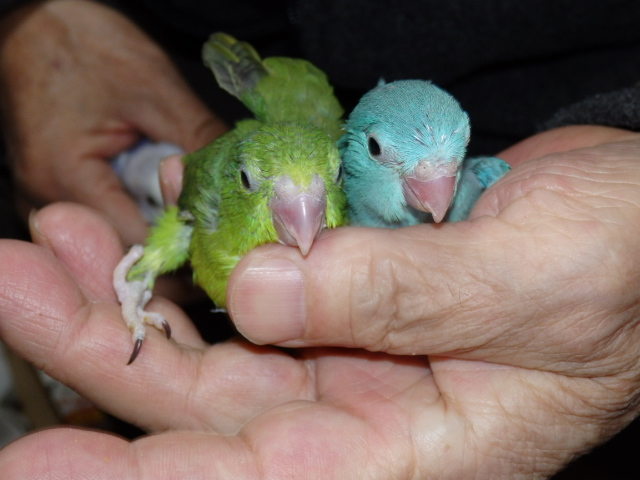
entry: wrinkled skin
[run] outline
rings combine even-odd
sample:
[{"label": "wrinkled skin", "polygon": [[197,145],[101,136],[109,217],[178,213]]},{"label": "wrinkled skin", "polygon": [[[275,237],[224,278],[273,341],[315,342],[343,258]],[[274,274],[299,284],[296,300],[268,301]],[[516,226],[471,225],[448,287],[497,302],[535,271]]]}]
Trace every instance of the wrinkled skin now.
[{"label": "wrinkled skin", "polygon": [[134,367],[124,367],[131,344],[110,286],[112,270],[123,252],[117,233],[102,219],[83,207],[63,203],[42,209],[30,222],[36,244],[0,241],[0,336],[18,353],[111,412],[153,433],[132,443],[108,434],[63,428],[34,433],[0,451],[0,478],[128,478],[136,480],[189,478],[424,479],[498,478],[517,479],[546,478],[569,460],[619,431],[636,416],[640,368],[638,363],[640,256],[640,136],[616,129],[577,127],[544,133],[500,154],[516,168],[484,195],[467,222],[393,230],[342,228],[325,233],[304,260],[295,249],[280,245],[261,246],[245,257],[231,275],[228,292],[229,310],[239,330],[255,343],[304,347],[295,354],[240,339],[212,346],[203,344],[186,317],[171,303],[156,298],[149,307],[166,315],[176,333],[171,343],[154,331]]},{"label": "wrinkled skin", "polygon": [[80,0],[55,0],[47,2],[34,2],[0,21],[0,82],[1,116],[9,161],[15,176],[20,210],[26,217],[30,209],[55,201],[68,200],[86,204],[103,212],[116,227],[127,244],[142,242],[146,235],[146,224],[135,203],[124,191],[108,160],[133,145],[141,136],[174,143],[189,151],[202,147],[225,131],[225,126],[202,105],[162,50],[124,16],[97,3]]}]

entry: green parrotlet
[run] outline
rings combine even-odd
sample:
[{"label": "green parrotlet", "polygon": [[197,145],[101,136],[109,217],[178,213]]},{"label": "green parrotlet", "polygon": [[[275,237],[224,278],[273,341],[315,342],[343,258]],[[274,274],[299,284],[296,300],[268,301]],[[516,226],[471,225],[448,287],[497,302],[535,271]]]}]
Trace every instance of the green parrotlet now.
[{"label": "green parrotlet", "polygon": [[157,277],[180,267],[190,260],[196,283],[202,287],[218,308],[226,308],[226,288],[230,273],[242,256],[255,247],[270,242],[278,242],[298,248],[305,256],[322,229],[336,227],[347,223],[346,198],[341,187],[339,153],[336,144],[342,133],[341,124],[342,110],[324,73],[306,60],[279,57],[261,58],[251,46],[222,33],[212,35],[203,48],[203,61],[212,70],[219,85],[244,103],[255,117],[238,122],[235,128],[203,148],[184,157],[185,168],[182,192],[177,206],[168,208],[152,229],[144,247],[135,245],[122,260],[114,272],[114,284],[125,320],[133,335],[134,348],[129,363],[135,360],[143,343],[147,323],[163,330],[170,336],[170,327],[161,315],[144,310]]}]

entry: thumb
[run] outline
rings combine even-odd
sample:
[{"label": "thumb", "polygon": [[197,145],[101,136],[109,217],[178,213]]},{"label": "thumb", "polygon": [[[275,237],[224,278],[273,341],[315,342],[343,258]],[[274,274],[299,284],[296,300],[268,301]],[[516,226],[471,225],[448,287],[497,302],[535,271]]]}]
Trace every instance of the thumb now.
[{"label": "thumb", "polygon": [[485,342],[500,335],[498,330],[506,328],[503,322],[496,322],[479,335],[484,327],[481,322],[502,317],[508,309],[504,281],[498,268],[513,268],[505,259],[504,250],[496,244],[499,234],[489,236],[485,217],[477,221],[454,224],[426,225],[395,230],[346,227],[328,231],[316,242],[307,257],[303,258],[297,249],[273,244],[260,247],[247,254],[232,271],[227,290],[227,303],[231,317],[240,333],[255,343],[296,347],[320,345],[359,348],[398,354],[434,354],[466,349],[471,341]]}]

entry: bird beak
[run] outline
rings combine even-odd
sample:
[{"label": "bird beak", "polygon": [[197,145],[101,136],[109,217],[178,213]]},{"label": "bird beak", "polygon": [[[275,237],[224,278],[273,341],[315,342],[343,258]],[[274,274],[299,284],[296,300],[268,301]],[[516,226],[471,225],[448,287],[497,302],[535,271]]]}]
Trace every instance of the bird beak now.
[{"label": "bird beak", "polygon": [[436,165],[431,161],[422,160],[410,175],[404,175],[402,185],[404,197],[407,204],[418,210],[431,213],[435,222],[439,223],[444,217],[453,199],[456,189],[458,165],[452,162],[445,165]]},{"label": "bird beak", "polygon": [[326,204],[325,183],[319,175],[315,175],[309,188],[301,188],[288,176],[283,176],[274,182],[274,196],[269,203],[272,211],[272,221],[281,243],[292,246],[297,246],[303,255],[307,255],[313,243],[326,224]]}]

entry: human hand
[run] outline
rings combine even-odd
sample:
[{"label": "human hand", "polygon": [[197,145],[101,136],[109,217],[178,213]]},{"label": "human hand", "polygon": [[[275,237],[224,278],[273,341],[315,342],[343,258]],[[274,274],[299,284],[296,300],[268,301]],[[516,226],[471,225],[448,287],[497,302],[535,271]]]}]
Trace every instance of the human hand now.
[{"label": "human hand", "polygon": [[[0,451],[0,478],[40,478],[47,476],[108,478],[175,479],[205,475],[209,478],[269,478],[286,474],[296,478],[350,478],[406,475],[411,467],[411,444],[416,438],[405,414],[419,407],[438,414],[440,401],[434,394],[426,357],[402,358],[361,351],[310,349],[293,355],[275,348],[260,347],[238,339],[209,347],[198,337],[188,319],[172,305],[157,297],[149,307],[170,318],[175,340],[170,342],[151,331],[143,354],[132,368],[124,365],[131,344],[111,287],[111,274],[123,251],[115,230],[91,211],[73,204],[53,204],[32,217],[32,233],[35,245],[10,240],[0,241],[0,337],[18,353],[111,412],[157,434],[130,443],[107,434],[71,429],[53,429],[28,436]],[[400,473],[393,467],[400,460]],[[440,428],[440,418],[433,425]]]},{"label": "human hand", "polygon": [[[425,440],[412,443],[415,477],[462,478],[541,478],[556,471],[573,456],[582,453],[625,427],[637,413],[638,375],[640,253],[637,240],[640,228],[640,136],[626,131],[596,127],[570,127],[537,135],[499,154],[517,168],[483,196],[467,223],[422,226],[399,230],[346,229],[328,232],[304,261],[288,249],[273,244],[252,251],[236,266],[228,286],[228,306],[237,329],[253,342],[291,347],[337,346],[394,354],[396,359],[428,356],[421,407],[401,405],[408,423],[419,427],[406,435]],[[372,372],[362,367],[363,384]]]},{"label": "human hand", "polygon": [[[26,437],[0,452],[0,472],[4,478],[99,474],[98,478],[175,478],[206,474],[211,477],[268,478],[286,474],[294,478],[541,478],[556,471],[569,458],[619,430],[635,415],[634,404],[638,388],[636,305],[636,244],[629,234],[637,235],[640,173],[635,161],[636,136],[623,142],[552,156],[523,164],[483,197],[474,221],[391,231],[347,228],[326,232],[304,261],[289,248],[270,244],[254,251],[239,263],[228,287],[232,315],[242,331],[258,342],[287,342],[291,345],[340,345],[354,349],[305,348],[291,354],[237,340],[207,348],[176,308],[157,299],[153,308],[169,317],[178,344],[166,341],[155,331],[134,367],[123,367],[130,345],[110,285],[111,270],[122,254],[117,236],[103,221],[78,207],[58,204],[39,213],[33,238],[56,256],[29,244],[0,242],[0,335],[15,350],[115,414],[158,433],[131,443],[103,434],[73,430],[52,430]],[[307,319],[303,331],[290,326],[287,315],[276,320],[277,311],[291,310],[299,290],[283,291],[282,268],[295,264],[301,270],[288,273],[289,280],[305,279],[306,303],[298,303]],[[629,133],[610,131],[612,139]]]},{"label": "human hand", "polygon": [[124,191],[108,160],[132,145],[142,136],[155,140],[172,142],[190,151],[202,146],[224,132],[225,126],[203,106],[159,47],[123,15],[98,3],[79,0],[54,0],[32,3],[3,19],[0,49],[0,93],[2,100],[2,120],[10,164],[14,172],[18,189],[18,205],[24,216],[33,208],[58,200],[71,200],[88,205],[103,212],[116,227],[127,244],[139,243],[146,237],[146,224],[134,202]]}]

